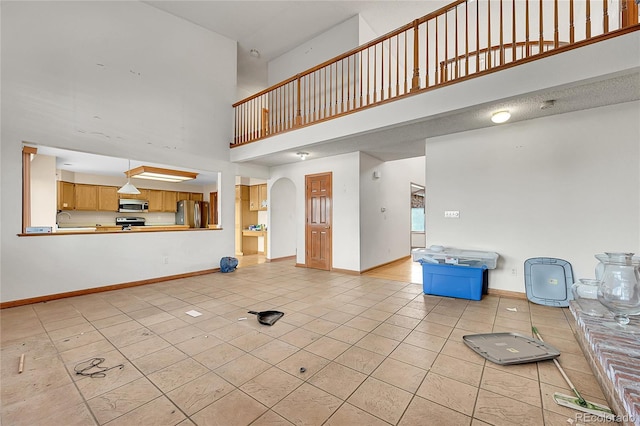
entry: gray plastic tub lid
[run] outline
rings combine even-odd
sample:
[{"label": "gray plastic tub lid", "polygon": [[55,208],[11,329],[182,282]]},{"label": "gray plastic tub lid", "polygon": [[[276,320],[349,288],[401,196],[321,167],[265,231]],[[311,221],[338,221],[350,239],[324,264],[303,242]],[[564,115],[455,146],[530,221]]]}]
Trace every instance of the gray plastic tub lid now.
[{"label": "gray plastic tub lid", "polygon": [[555,358],[559,356],[560,352],[553,347],[539,340],[528,337],[517,333],[507,332],[500,332],[498,333],[467,335],[463,336],[464,343],[477,353],[486,359],[500,365],[520,364],[541,361]]},{"label": "gray plastic tub lid", "polygon": [[574,282],[571,264],[563,259],[541,257],[527,259],[524,264],[524,269],[525,287],[528,300],[537,304],[548,306],[563,307],[569,307],[569,300],[573,300],[573,294],[570,289]]}]

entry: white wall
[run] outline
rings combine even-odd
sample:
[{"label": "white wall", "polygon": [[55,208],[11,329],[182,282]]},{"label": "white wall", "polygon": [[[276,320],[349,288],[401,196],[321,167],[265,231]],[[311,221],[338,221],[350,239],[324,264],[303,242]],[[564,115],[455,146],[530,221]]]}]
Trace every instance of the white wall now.
[{"label": "white wall", "polygon": [[[296,214],[295,222],[297,255],[296,263],[305,264],[305,192],[304,188],[306,175],[319,173],[332,172],[333,193],[332,208],[332,218],[333,222],[332,231],[332,268],[359,271],[360,263],[359,188],[359,152],[314,160],[309,158],[307,160],[272,168],[270,181],[275,182],[280,178],[289,178],[295,186],[296,202],[295,206]],[[270,239],[275,240],[280,237],[277,231],[270,228]]]},{"label": "white wall", "polygon": [[[640,252],[640,128],[637,121],[640,105],[637,101],[446,136],[426,140],[426,175],[428,190],[427,217],[428,243],[463,248],[494,251],[500,254],[498,269],[489,272],[489,288],[524,292],[523,262],[530,257],[554,257],[564,259],[572,263],[575,278],[592,278],[597,261],[593,254],[609,251]],[[444,219],[444,210],[460,210],[460,219]]]},{"label": "white wall", "polygon": [[[360,270],[366,270],[409,255],[411,250],[411,182],[424,185],[425,179],[425,157],[421,157],[387,162],[383,162],[365,153],[361,153],[360,164],[360,247],[361,251]],[[379,171],[380,178],[373,178],[373,171]]]},{"label": "white wall", "polygon": [[359,27],[360,21],[359,14],[352,17],[275,59],[271,60],[268,65],[268,87],[276,84],[306,70],[359,46],[360,42],[360,32]]},{"label": "white wall", "polygon": [[[218,267],[220,258],[233,253],[234,166],[228,162],[232,114],[236,77],[236,43],[139,2],[3,2],[1,21],[2,58],[1,237],[2,267],[2,302],[202,270]],[[21,224],[21,150],[23,141],[105,155],[221,172],[222,231],[167,233],[17,237]],[[163,256],[169,256],[169,264],[162,264]]]}]

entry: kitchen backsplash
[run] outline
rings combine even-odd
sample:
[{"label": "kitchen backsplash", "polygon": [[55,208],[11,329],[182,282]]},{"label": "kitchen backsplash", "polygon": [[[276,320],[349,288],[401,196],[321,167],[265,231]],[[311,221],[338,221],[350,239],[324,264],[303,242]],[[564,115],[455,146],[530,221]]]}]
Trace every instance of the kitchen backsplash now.
[{"label": "kitchen backsplash", "polygon": [[57,214],[57,222],[60,227],[93,227],[97,225],[106,226],[110,226],[115,225],[115,217],[144,217],[146,221],[146,225],[171,225],[175,224],[175,213],[127,213],[105,212],[69,211],[64,211]]}]

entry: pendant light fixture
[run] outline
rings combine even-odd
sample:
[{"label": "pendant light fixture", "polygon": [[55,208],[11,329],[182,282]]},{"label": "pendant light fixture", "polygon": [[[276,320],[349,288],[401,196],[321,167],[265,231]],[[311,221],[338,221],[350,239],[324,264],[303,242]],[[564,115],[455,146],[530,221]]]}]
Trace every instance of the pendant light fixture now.
[{"label": "pendant light fixture", "polygon": [[128,159],[129,165],[128,169],[126,173],[128,179],[126,184],[116,191],[121,194],[140,194],[140,192],[130,181],[130,169],[131,171],[130,163],[130,159],[129,160]]}]

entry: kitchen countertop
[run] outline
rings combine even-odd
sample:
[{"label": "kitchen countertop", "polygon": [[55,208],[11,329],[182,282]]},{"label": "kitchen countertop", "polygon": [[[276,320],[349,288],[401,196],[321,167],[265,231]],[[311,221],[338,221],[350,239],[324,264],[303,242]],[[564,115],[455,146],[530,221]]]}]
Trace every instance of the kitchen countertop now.
[{"label": "kitchen countertop", "polygon": [[44,236],[67,235],[78,235],[120,233],[137,233],[142,232],[146,233],[153,232],[188,231],[207,231],[220,230],[224,229],[215,225],[211,225],[207,228],[190,228],[186,225],[158,225],[132,226],[130,230],[123,230],[122,226],[108,225],[109,226],[85,227],[61,228],[51,233],[21,233],[17,236]]}]

